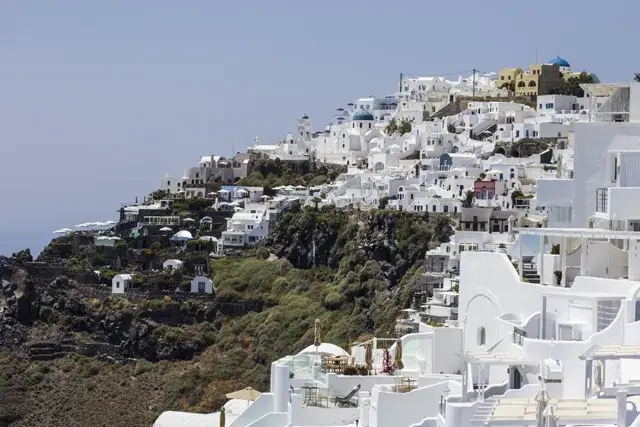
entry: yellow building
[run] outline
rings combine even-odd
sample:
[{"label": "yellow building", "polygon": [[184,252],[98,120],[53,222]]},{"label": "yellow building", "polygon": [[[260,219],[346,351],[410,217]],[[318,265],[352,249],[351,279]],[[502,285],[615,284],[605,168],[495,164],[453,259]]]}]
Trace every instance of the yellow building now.
[{"label": "yellow building", "polygon": [[552,90],[560,86],[563,81],[559,66],[555,64],[539,64],[531,66],[525,71],[519,68],[504,68],[499,71],[497,87],[503,87],[515,91],[516,96],[531,97],[550,94]]},{"label": "yellow building", "polygon": [[546,95],[551,94],[552,90],[562,85],[563,81],[560,69],[556,64],[539,64],[530,66],[528,70],[516,77],[516,96],[521,96],[536,97],[540,95]]},{"label": "yellow building", "polygon": [[499,71],[498,79],[496,83],[498,88],[504,88],[514,90],[516,77],[524,71],[520,68],[504,68]]}]

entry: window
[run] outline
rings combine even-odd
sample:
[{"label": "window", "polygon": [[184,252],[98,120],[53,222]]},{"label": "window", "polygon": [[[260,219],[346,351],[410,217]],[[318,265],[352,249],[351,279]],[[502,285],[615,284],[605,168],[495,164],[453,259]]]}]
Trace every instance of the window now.
[{"label": "window", "polygon": [[167,186],[170,186],[171,185],[170,181],[167,181]]},{"label": "window", "polygon": [[444,213],[448,213],[448,205],[444,205],[443,210]]},{"label": "window", "polygon": [[120,283],[118,280],[116,283],[116,288],[120,288]]},{"label": "window", "polygon": [[486,341],[486,331],[484,327],[480,326],[478,329],[477,336],[477,344],[478,346],[482,346],[485,345]]},{"label": "window", "polygon": [[433,205],[432,208],[432,212],[436,212],[436,205]]},{"label": "window", "polygon": [[196,178],[199,178],[199,173],[196,173]]},{"label": "window", "polygon": [[205,287],[205,283],[204,281],[200,281],[199,283],[198,281],[198,292],[200,293],[204,293],[206,288]]}]

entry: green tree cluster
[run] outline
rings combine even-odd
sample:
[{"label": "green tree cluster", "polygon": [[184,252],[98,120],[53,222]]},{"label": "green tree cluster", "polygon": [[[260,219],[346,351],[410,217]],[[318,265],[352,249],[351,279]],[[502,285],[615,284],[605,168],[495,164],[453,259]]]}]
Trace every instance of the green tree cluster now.
[{"label": "green tree cluster", "polygon": [[269,159],[261,159],[253,162],[252,167],[253,171],[248,177],[240,179],[236,184],[239,185],[261,187],[265,188],[265,194],[270,193],[272,188],[279,186],[293,185],[314,186],[325,184],[334,180],[342,173],[346,172],[346,168],[342,166],[318,163],[314,164],[310,161],[282,161],[278,159],[273,160]]},{"label": "green tree cluster", "polygon": [[402,119],[398,121],[393,117],[387,125],[384,132],[388,135],[394,135],[396,132],[401,136],[412,131],[412,120],[408,119]]},{"label": "green tree cluster", "polygon": [[573,76],[563,80],[563,83],[559,87],[552,90],[552,94],[565,95],[570,95],[578,97],[584,96],[584,90],[579,86],[582,84],[587,84],[594,83],[594,80],[592,76],[585,72],[581,72],[578,76]]}]

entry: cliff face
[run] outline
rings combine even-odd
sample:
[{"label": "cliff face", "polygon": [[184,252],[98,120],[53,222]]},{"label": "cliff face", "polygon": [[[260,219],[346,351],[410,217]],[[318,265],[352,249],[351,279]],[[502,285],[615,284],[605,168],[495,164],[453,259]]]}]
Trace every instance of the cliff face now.
[{"label": "cliff face", "polygon": [[[59,425],[125,426],[150,424],[162,410],[215,411],[224,401],[224,393],[249,385],[259,389],[267,388],[270,362],[312,343],[314,320],[320,319],[323,340],[347,347],[353,340],[374,334],[390,336],[399,310],[406,306],[423,269],[419,268],[431,241],[451,232],[447,220],[390,211],[354,212],[308,209],[286,214],[274,227],[265,246],[244,251],[236,257],[213,260],[208,267],[213,271],[215,294],[199,298],[173,291],[161,294],[152,290],[165,283],[173,290],[188,280],[189,271],[175,275],[143,269],[143,263],[135,265],[140,291],[116,298],[101,278],[87,284],[83,276],[98,263],[110,263],[111,256],[127,263],[127,247],[109,248],[111,255],[78,237],[52,242],[38,261],[57,266],[66,275],[51,279],[47,270],[24,255],[10,259],[0,257],[0,397],[0,425],[24,426],[49,424],[54,418]],[[173,249],[157,247],[148,253],[147,265],[155,265]],[[187,254],[207,259],[208,249],[192,246]],[[110,396],[118,405],[105,405],[104,396]],[[125,241],[130,247],[136,244],[134,237]],[[73,397],[73,409],[67,401]]]}]

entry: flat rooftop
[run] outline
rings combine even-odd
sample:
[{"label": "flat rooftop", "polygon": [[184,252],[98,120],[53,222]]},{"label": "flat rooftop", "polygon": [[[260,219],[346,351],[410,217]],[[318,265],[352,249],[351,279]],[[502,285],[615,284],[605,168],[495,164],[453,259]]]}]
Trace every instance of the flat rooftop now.
[{"label": "flat rooftop", "polygon": [[580,238],[603,239],[640,239],[640,232],[624,231],[584,228],[515,228],[515,231],[523,235],[546,236]]}]

